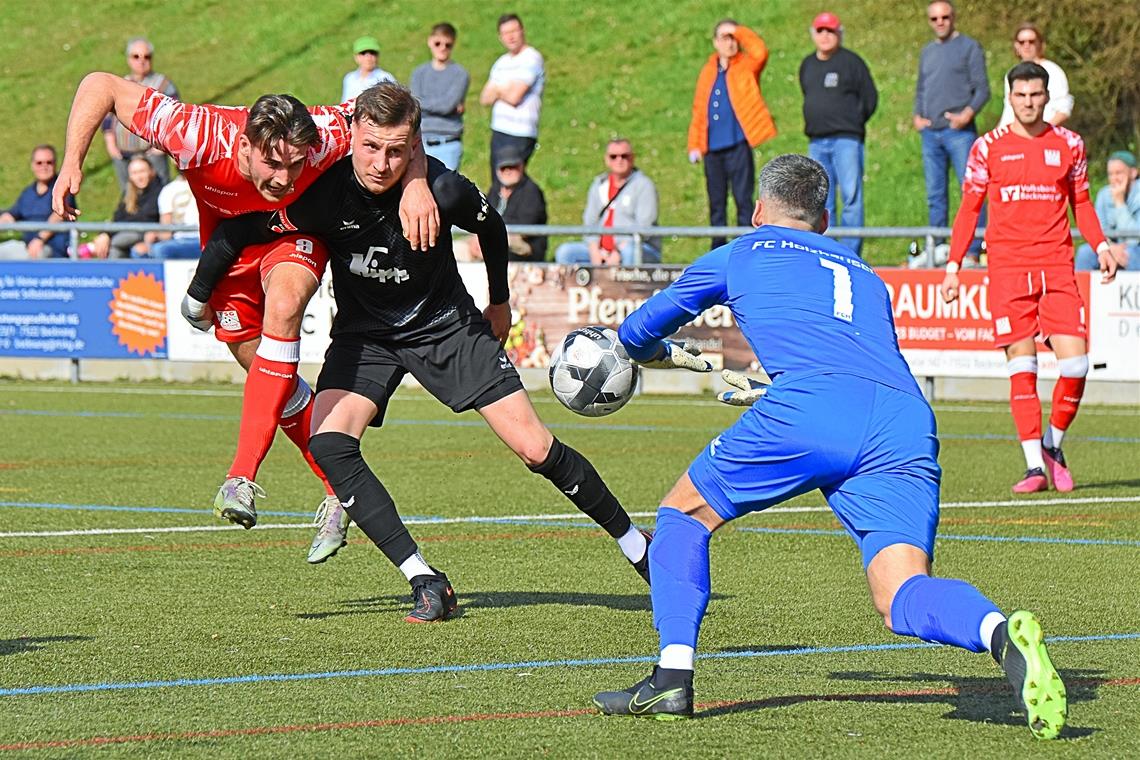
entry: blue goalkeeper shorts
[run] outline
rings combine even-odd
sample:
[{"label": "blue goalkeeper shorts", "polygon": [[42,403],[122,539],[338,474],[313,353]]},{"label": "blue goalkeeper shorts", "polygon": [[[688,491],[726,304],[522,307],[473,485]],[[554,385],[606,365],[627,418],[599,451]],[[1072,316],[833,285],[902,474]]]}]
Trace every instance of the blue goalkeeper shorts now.
[{"label": "blue goalkeeper shorts", "polygon": [[939,448],[933,411],[923,398],[853,375],[829,374],[776,383],[736,423],[714,439],[693,462],[688,473],[697,490],[720,516],[727,520],[767,508],[819,488],[834,513],[860,547],[865,568],[880,549],[899,542],[922,548],[931,559],[938,518],[941,469],[936,461]]}]

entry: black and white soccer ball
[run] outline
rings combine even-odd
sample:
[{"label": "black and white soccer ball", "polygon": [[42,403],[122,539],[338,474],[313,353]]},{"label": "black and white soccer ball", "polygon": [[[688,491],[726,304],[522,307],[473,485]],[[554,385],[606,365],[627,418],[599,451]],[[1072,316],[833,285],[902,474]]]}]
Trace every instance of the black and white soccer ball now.
[{"label": "black and white soccer ball", "polygon": [[554,350],[549,367],[549,378],[554,394],[562,404],[572,411],[583,416],[599,417],[611,414],[625,405],[634,394],[638,376],[638,367],[633,364],[613,329],[601,326],[588,326],[572,330]]}]

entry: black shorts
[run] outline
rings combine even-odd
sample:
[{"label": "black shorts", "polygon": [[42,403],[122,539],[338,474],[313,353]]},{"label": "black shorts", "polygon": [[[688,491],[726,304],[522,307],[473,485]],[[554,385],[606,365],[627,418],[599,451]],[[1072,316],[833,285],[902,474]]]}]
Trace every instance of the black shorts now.
[{"label": "black shorts", "polygon": [[410,373],[429,393],[456,412],[482,408],[523,388],[520,376],[484,319],[445,328],[438,338],[414,345],[400,345],[356,335],[335,337],[326,352],[324,363],[317,382],[317,392],[333,389],[344,390],[364,396],[376,404],[378,411],[370,425],[376,427],[382,425],[388,402],[405,375]]}]

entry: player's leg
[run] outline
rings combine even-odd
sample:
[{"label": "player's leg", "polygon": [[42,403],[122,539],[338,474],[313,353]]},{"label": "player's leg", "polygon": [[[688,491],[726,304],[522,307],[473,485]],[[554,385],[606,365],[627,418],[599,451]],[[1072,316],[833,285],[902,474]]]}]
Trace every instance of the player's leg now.
[{"label": "player's leg", "polygon": [[405,618],[408,622],[430,622],[444,619],[457,609],[457,600],[447,576],[429,565],[400,518],[390,494],[363,458],[359,441],[367,427],[381,424],[391,394],[399,384],[404,373],[391,355],[368,344],[351,346],[333,341],[319,379],[313,414],[314,433],[310,441],[310,449],[354,522],[411,584],[414,608]]},{"label": "player's leg", "polygon": [[582,454],[555,438],[540,420],[525,390],[518,389],[506,396],[475,407],[500,439],[516,454],[531,471],[546,478],[581,511],[588,516],[616,540],[625,556],[646,581],[650,580],[648,553],[649,534],[633,525],[627,513],[593,466]]},{"label": "player's leg", "polygon": [[1026,472],[1023,478],[1013,486],[1013,493],[1029,493],[1047,490],[1048,486],[1041,446],[1041,422],[1042,408],[1037,389],[1038,363],[1034,338],[1027,338],[1005,347],[1007,370],[1010,380],[1010,409],[1026,464]]}]

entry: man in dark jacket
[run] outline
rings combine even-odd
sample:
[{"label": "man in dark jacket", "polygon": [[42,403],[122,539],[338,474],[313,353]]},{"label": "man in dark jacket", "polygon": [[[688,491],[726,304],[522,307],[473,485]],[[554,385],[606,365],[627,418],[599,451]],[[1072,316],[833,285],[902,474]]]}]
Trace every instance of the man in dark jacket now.
[{"label": "man in dark jacket", "polygon": [[[526,164],[520,151],[511,145],[500,150],[495,162],[495,177],[487,194],[488,201],[500,214],[506,224],[547,224],[547,210],[544,195],[540,187],[526,174]],[[510,234],[508,238],[509,246],[509,261],[543,261],[546,257],[548,238],[544,236],[525,236]],[[477,238],[472,237],[471,242],[477,244]]]}]

